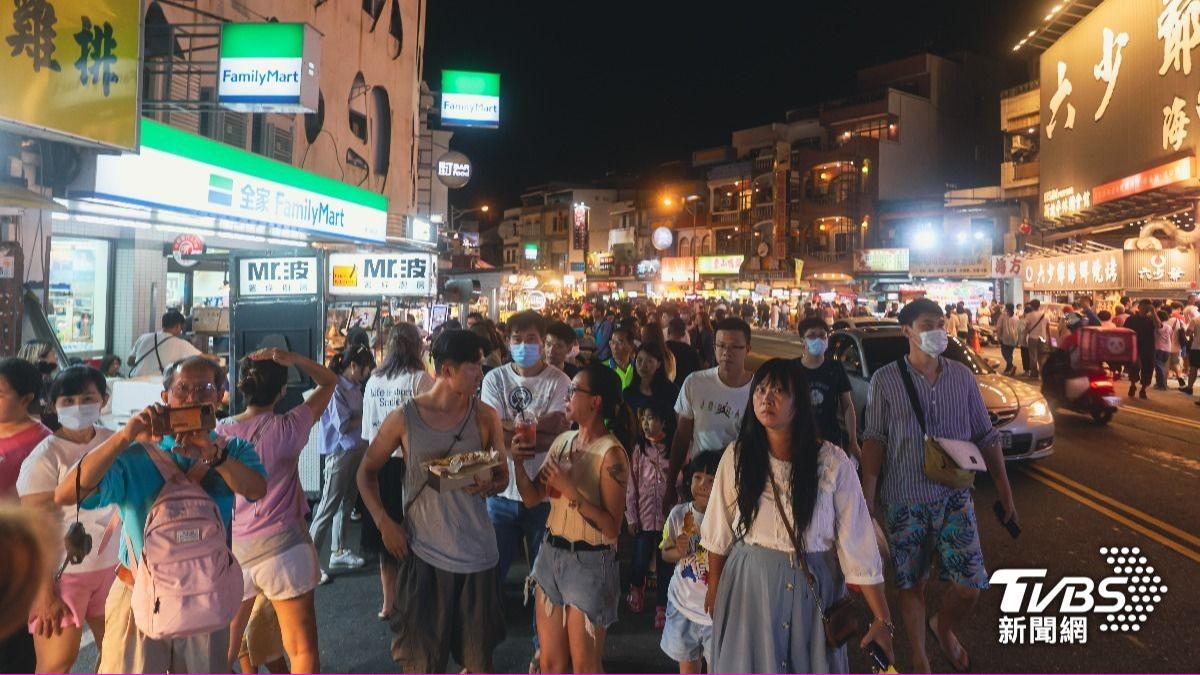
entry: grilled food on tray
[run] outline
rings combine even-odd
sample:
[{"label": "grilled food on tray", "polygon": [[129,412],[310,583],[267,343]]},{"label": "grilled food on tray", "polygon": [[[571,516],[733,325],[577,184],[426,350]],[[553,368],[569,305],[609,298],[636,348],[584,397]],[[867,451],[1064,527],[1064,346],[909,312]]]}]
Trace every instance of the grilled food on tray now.
[{"label": "grilled food on tray", "polygon": [[460,473],[465,469],[492,462],[496,456],[495,451],[472,451],[428,462],[425,467],[432,473],[440,477],[445,477]]}]

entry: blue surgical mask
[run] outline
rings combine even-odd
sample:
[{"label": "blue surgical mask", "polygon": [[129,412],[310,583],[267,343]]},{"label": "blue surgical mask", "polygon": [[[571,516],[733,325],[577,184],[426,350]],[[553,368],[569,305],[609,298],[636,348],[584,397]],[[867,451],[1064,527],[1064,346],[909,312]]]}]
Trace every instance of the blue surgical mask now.
[{"label": "blue surgical mask", "polygon": [[826,351],[828,344],[827,338],[806,338],[805,341],[806,348],[809,354],[813,356],[822,356]]},{"label": "blue surgical mask", "polygon": [[541,358],[540,347],[542,346],[538,343],[526,344],[528,343],[519,343],[510,347],[510,349],[513,361],[519,366],[523,368],[530,368],[537,364]]}]

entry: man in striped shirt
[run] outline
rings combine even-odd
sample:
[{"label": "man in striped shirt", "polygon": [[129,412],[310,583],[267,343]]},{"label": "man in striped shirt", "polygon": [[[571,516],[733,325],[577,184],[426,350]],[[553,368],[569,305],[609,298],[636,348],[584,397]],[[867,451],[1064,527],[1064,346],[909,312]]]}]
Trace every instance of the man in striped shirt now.
[{"label": "man in striped shirt", "polygon": [[[952,582],[940,611],[927,623],[947,659],[961,672],[970,667],[969,656],[955,634],[989,580],[981,551],[970,488],[958,489],[931,481],[924,472],[924,432],[908,395],[900,368],[908,369],[930,437],[970,441],[980,448],[1008,520],[1017,521],[997,431],[993,427],[973,373],[963,364],[941,357],[947,345],[946,319],[940,307],[929,299],[917,299],[899,313],[900,328],[909,341],[909,355],[878,370],[871,379],[866,410],[862,486],[871,514],[882,518],[896,572],[901,611],[914,654],[913,672],[929,672],[930,666],[925,646],[925,589],[934,553],[939,557],[939,578]],[[884,508],[876,507],[877,488]]]}]

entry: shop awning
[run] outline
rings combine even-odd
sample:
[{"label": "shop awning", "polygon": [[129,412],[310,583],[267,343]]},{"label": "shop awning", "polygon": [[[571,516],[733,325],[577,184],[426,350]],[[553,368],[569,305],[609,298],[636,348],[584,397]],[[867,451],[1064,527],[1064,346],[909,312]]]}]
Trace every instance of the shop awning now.
[{"label": "shop awning", "polygon": [[0,208],[16,208],[35,209],[51,211],[67,211],[64,207],[53,200],[28,189],[22,184],[0,179]]}]

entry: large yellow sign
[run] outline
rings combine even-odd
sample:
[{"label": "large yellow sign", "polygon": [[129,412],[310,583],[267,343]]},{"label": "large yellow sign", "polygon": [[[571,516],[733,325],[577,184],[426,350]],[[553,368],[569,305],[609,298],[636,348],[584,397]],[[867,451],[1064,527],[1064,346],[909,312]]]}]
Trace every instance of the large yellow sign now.
[{"label": "large yellow sign", "polygon": [[8,0],[0,4],[0,79],[4,83],[0,97],[0,123],[17,131],[136,151],[138,146],[139,89],[142,30],[141,0]]}]

